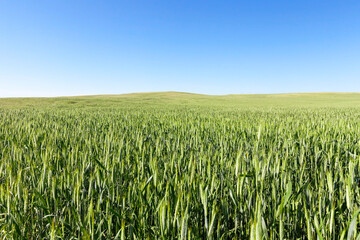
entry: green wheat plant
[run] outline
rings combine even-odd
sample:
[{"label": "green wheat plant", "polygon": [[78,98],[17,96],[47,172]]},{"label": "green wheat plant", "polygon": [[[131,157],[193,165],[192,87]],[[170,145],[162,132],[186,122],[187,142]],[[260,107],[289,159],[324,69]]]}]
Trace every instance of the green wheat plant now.
[{"label": "green wheat plant", "polygon": [[360,97],[353,97],[352,103],[344,102],[339,105],[319,101],[319,105],[312,105],[311,99],[306,102],[291,98],[286,104],[279,97],[267,102],[249,97],[198,97],[183,95],[167,97],[160,94],[129,97],[99,97],[32,100],[0,100],[0,239],[7,239],[360,239],[360,176],[360,103]]}]

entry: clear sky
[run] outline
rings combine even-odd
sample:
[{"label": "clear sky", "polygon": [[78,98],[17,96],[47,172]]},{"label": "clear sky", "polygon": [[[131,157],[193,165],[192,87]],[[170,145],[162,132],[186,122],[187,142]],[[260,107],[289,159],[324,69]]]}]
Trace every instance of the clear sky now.
[{"label": "clear sky", "polygon": [[257,93],[313,92],[333,91],[340,92],[360,92],[360,1],[304,0],[222,1],[173,0],[153,1],[148,0],[110,1],[79,1],[75,0],[31,1],[3,0],[0,4],[0,97],[23,96],[55,96],[97,94],[116,94],[134,92],[163,91],[180,91],[210,94]]}]

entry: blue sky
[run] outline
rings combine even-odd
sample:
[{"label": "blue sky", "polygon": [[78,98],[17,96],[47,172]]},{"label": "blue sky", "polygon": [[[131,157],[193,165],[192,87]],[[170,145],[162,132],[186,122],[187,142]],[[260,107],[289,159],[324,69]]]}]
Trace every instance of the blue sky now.
[{"label": "blue sky", "polygon": [[360,1],[316,1],[297,0],[231,1],[146,1],[66,1],[29,1],[5,0],[0,2],[0,97],[27,96],[57,96],[95,94],[116,94],[134,92],[163,91],[179,91],[210,94],[312,92],[360,92]]}]

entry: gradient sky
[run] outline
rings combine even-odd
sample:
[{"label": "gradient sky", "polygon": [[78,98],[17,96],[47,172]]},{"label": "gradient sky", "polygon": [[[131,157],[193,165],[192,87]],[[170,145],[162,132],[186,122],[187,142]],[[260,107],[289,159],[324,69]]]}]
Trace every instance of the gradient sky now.
[{"label": "gradient sky", "polygon": [[95,94],[116,94],[134,92],[163,91],[180,91],[211,94],[308,92],[360,92],[360,1],[301,0],[225,1],[168,0],[158,1],[78,1],[74,0],[36,1],[2,0],[0,4],[0,97],[25,96],[57,96]]}]

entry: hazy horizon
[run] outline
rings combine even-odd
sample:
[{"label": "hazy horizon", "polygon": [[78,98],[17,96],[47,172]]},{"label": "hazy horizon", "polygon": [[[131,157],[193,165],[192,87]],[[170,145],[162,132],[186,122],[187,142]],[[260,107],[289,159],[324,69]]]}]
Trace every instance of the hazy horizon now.
[{"label": "hazy horizon", "polygon": [[38,96],[10,96],[4,97],[0,96],[0,99],[13,98],[52,98],[81,97],[85,97],[89,96],[90,97],[95,96],[93,97],[100,96],[119,96],[123,95],[156,94],[171,93],[186,94],[194,95],[213,96],[228,96],[235,95],[233,96],[240,95],[297,95],[297,94],[301,95],[305,95],[332,94],[336,95],[337,94],[360,94],[360,92],[291,92],[257,93],[244,93],[216,94],[196,93],[192,92],[170,91],[157,91],[155,92],[137,92],[119,93],[97,94],[88,94],[70,95]]}]

